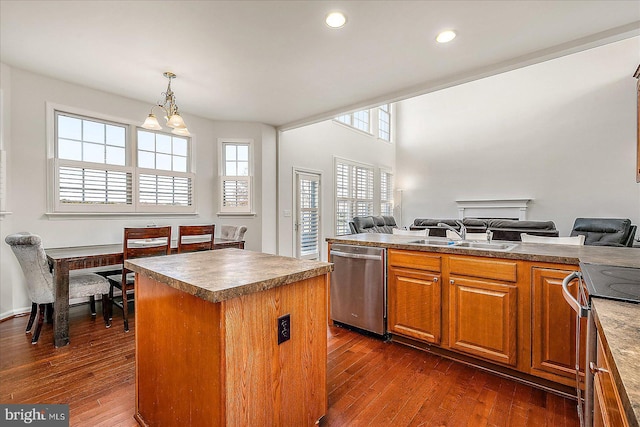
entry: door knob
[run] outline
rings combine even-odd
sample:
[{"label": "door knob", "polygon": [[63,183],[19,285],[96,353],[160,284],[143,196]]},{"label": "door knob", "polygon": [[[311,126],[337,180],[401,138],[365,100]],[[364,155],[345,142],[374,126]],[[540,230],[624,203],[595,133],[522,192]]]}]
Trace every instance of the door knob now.
[{"label": "door knob", "polygon": [[451,285],[455,284],[454,280],[452,279],[450,279],[450,283]]}]

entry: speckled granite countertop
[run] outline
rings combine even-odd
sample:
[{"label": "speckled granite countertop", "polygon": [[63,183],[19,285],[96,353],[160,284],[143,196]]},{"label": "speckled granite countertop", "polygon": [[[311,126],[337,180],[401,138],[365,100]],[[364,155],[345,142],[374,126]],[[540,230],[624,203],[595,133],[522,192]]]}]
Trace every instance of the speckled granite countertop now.
[{"label": "speckled granite countertop", "polygon": [[[640,268],[640,248],[628,248],[597,246],[579,246],[509,242],[501,242],[515,244],[513,249],[506,251],[502,251],[443,246],[433,246],[409,242],[426,238],[415,236],[406,236],[377,233],[364,233],[330,238],[325,239],[330,243],[352,244],[366,246],[372,246],[399,249],[470,255],[530,261],[577,265],[581,262],[615,265]],[[436,240],[446,240],[442,238],[427,237],[427,239]]]},{"label": "speckled granite countertop", "polygon": [[610,367],[612,376],[620,393],[623,407],[631,426],[638,426],[640,418],[640,304],[620,302],[599,298],[592,298],[592,308],[594,312],[597,327],[603,333],[609,358],[615,363]]},{"label": "speckled granite countertop", "polygon": [[124,265],[134,272],[146,275],[159,282],[214,303],[252,293],[257,292],[311,278],[328,273],[333,270],[333,264],[322,262],[297,259],[238,249],[215,250],[127,260]]}]

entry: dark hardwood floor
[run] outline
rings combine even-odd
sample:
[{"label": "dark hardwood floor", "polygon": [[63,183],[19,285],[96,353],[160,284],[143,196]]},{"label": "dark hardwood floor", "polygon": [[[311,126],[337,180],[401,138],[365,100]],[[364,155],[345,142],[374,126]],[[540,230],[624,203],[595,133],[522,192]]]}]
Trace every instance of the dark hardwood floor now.
[{"label": "dark hardwood floor", "polygon": [[[398,344],[385,342],[344,329],[331,327],[328,331],[328,375],[329,409],[320,426],[505,426],[560,427],[578,426],[575,402],[474,368]],[[24,333],[27,317],[14,318],[0,323],[0,403],[65,403],[70,405],[70,426],[137,427],[133,418],[135,393],[134,374],[134,341],[135,317],[130,317],[131,332],[124,333],[122,319],[116,310],[112,327],[106,330],[100,318],[91,321],[87,305],[70,308],[70,346],[57,349],[52,346],[52,325],[45,325],[38,344],[31,345],[30,336]]]}]

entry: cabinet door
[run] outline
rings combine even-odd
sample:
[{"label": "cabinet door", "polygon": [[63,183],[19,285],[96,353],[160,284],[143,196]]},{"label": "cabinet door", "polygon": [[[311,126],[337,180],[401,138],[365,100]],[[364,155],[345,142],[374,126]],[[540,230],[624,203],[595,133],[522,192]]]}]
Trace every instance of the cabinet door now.
[{"label": "cabinet door", "polygon": [[412,269],[389,267],[388,284],[388,328],[391,332],[418,339],[430,343],[439,344],[441,339],[441,284],[440,275]]},{"label": "cabinet door", "polygon": [[[562,280],[574,270],[564,270],[534,267],[532,277],[533,296],[532,311],[533,322],[532,329],[532,367],[533,373],[548,373],[574,379],[576,375],[576,314],[564,299],[562,289]],[[582,352],[580,365],[584,367],[584,337],[586,333],[586,319],[581,329],[582,341],[581,348]],[[576,279],[571,285],[572,294],[577,298],[578,290],[578,283]]]},{"label": "cabinet door", "polygon": [[609,427],[609,423],[605,419],[604,415],[605,415],[603,404],[604,398],[602,386],[602,383],[599,377],[596,375],[594,378],[594,394],[593,398],[594,402],[593,415],[593,427]]},{"label": "cabinet door", "polygon": [[602,336],[598,333],[597,357],[594,369],[594,427],[598,426],[609,427],[629,427],[629,422],[625,416],[619,394],[610,372],[610,367],[604,348]]},{"label": "cabinet door", "polygon": [[450,276],[450,293],[449,328],[451,348],[460,351],[492,361],[514,366],[516,365],[517,313],[517,287],[514,285],[482,280]]}]

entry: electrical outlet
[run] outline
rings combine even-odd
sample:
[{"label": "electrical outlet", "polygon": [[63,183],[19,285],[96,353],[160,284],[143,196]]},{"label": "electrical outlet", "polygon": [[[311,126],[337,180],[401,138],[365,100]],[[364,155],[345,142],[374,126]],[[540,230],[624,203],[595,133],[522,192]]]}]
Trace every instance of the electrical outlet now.
[{"label": "electrical outlet", "polygon": [[278,325],[277,324],[278,338],[278,346],[284,342],[290,340],[291,334],[290,313],[282,316],[277,319]]}]

